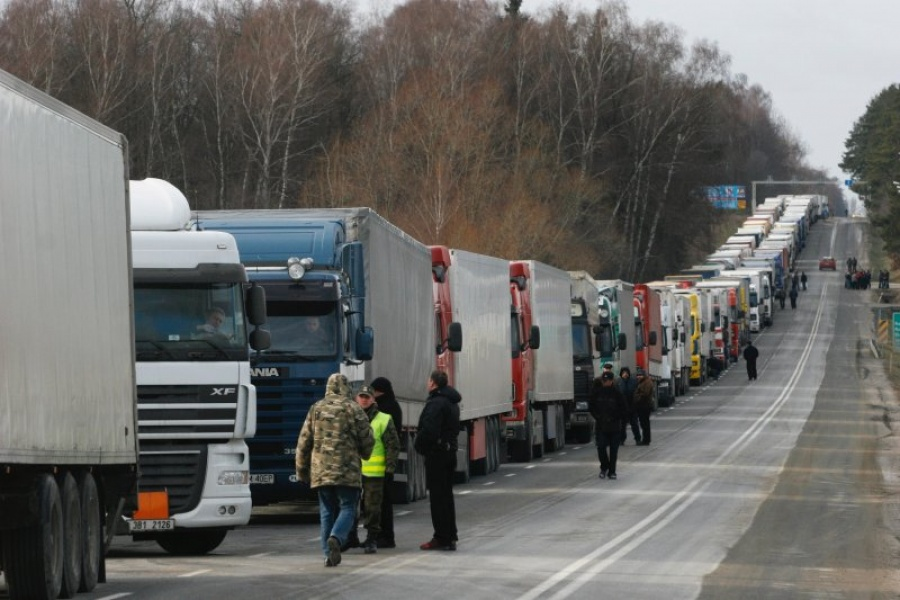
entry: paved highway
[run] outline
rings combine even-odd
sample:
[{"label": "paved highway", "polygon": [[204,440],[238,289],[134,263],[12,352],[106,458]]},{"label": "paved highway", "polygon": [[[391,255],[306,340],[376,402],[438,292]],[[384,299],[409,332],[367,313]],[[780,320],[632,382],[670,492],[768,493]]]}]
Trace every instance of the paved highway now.
[{"label": "paved highway", "polygon": [[364,556],[361,549],[348,552],[339,568],[324,569],[316,520],[284,510],[262,510],[249,527],[233,532],[213,555],[195,558],[169,557],[154,544],[116,540],[108,562],[108,583],[78,598],[195,599],[432,598],[609,598],[641,599],[819,598],[895,598],[899,597],[897,500],[900,446],[892,428],[898,406],[880,362],[870,354],[869,293],[843,289],[843,274],[817,271],[817,257],[856,255],[865,266],[865,224],[845,218],[816,224],[798,266],[810,276],[809,290],[802,293],[796,310],[776,308],[775,325],[754,338],[760,352],[758,381],[748,382],[742,361],[706,387],[695,388],[673,406],[653,414],[653,446],[621,448],[618,481],[600,480],[593,446],[570,446],[529,464],[504,464],[498,472],[456,488],[460,539],[458,552],[421,552],[417,546],[431,535],[427,501],[395,507],[398,548]]}]

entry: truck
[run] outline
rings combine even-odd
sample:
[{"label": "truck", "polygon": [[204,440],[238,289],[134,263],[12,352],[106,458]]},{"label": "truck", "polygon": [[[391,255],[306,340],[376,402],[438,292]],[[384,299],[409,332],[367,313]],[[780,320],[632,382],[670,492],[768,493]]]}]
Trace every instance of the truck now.
[{"label": "truck", "polygon": [[636,352],[636,359],[637,367],[644,369],[656,386],[657,400],[660,405],[669,405],[674,402],[671,367],[667,360],[663,361],[664,348],[664,333],[662,327],[662,310],[660,293],[655,289],[649,287],[645,284],[634,284],[634,304],[639,316],[635,325],[641,327],[642,333],[640,337],[643,341],[643,347]]},{"label": "truck", "polygon": [[636,333],[633,315],[633,284],[620,280],[597,280],[596,284],[599,292],[600,342],[600,365],[611,364],[615,373],[618,373],[622,366],[626,366],[633,370],[636,365],[635,355]]},{"label": "truck", "polygon": [[485,475],[497,470],[506,454],[500,416],[512,410],[511,367],[509,352],[511,331],[510,314],[509,264],[507,260],[442,246],[431,246],[435,331],[435,367],[446,372],[450,383],[462,396],[460,420],[461,424],[457,465],[457,480],[464,483],[473,475]]},{"label": "truck", "polygon": [[686,295],[677,293],[681,289],[677,281],[658,280],[646,283],[647,287],[657,292],[660,296],[662,343],[662,353],[663,371],[668,370],[671,374],[672,399],[685,394],[689,390],[690,380],[691,358],[690,338],[691,322],[690,304]]},{"label": "truck", "polygon": [[402,449],[392,495],[400,501],[411,501],[425,496],[424,462],[412,449],[416,424],[425,401],[427,380],[435,364],[434,330],[435,314],[432,284],[432,261],[430,249],[367,207],[225,211],[200,211],[196,217],[198,229],[225,231],[234,235],[249,279],[265,289],[271,347],[251,357],[251,377],[257,391],[257,434],[249,441],[251,490],[254,507],[291,500],[314,505],[317,497],[295,477],[294,455],[298,433],[312,404],[323,397],[330,374],[342,372],[355,387],[380,375],[391,380],[397,400],[403,411],[404,425],[400,433]]},{"label": "truck", "polygon": [[527,462],[547,451],[557,450],[565,446],[566,418],[566,405],[574,405],[574,393],[572,373],[572,354],[571,299],[568,273],[534,260],[515,260],[510,263],[510,287],[514,326],[511,334],[513,358],[512,366],[514,395],[513,410],[504,420],[509,457],[516,462]]},{"label": "truck", "polygon": [[123,509],[131,509],[137,503],[138,451],[129,225],[127,140],[123,136],[0,70],[0,114],[4,123],[0,143],[0,246],[7,292],[0,316],[0,403],[4,415],[0,422],[0,567],[12,599],[67,599],[106,580],[105,553]]},{"label": "truck", "polygon": [[[587,443],[593,438],[594,428],[594,421],[588,410],[588,401],[590,397],[594,378],[599,375],[601,365],[600,360],[603,352],[612,353],[611,336],[600,336],[599,293],[596,282],[590,274],[585,271],[569,271],[571,282],[571,315],[573,350],[573,382],[574,404],[566,417],[567,436],[577,443]],[[605,342],[609,345],[605,350],[602,346]]]},{"label": "truck", "polygon": [[141,480],[138,511],[127,515],[126,524],[134,540],[153,540],[165,550],[178,555],[206,554],[219,546],[231,529],[248,523],[251,515],[248,440],[256,430],[256,392],[250,377],[249,351],[268,348],[268,333],[258,327],[265,323],[265,299],[262,286],[244,287],[248,280],[233,236],[224,232],[192,230],[189,204],[183,193],[167,181],[150,178],[130,182],[132,259],[133,268],[139,453]]}]

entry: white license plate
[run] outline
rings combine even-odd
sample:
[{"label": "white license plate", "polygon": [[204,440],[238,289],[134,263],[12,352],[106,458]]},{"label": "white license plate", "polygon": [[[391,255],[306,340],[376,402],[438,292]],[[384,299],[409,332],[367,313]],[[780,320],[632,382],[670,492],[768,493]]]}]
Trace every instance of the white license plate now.
[{"label": "white license plate", "polygon": [[132,532],[157,531],[164,531],[173,530],[175,527],[175,523],[174,519],[163,519],[161,520],[133,520],[129,521],[129,530]]},{"label": "white license plate", "polygon": [[250,478],[249,480],[250,484],[274,484],[275,478],[274,474],[250,474]]},{"label": "white license plate", "polygon": [[575,415],[576,419],[576,422],[587,422],[588,418],[588,415],[577,414]]}]

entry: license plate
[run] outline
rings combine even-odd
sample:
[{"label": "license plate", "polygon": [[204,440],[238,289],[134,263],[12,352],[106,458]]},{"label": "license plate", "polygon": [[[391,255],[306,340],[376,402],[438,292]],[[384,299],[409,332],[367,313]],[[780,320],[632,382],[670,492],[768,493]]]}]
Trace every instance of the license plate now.
[{"label": "license plate", "polygon": [[250,474],[250,478],[249,480],[250,484],[274,484],[275,477],[274,474]]},{"label": "license plate", "polygon": [[129,521],[129,530],[132,532],[157,531],[162,531],[173,530],[175,526],[175,522],[174,519],[163,519],[161,520],[133,520]]},{"label": "license plate", "polygon": [[587,422],[589,416],[580,414],[576,414],[575,416],[576,418],[576,422]]}]

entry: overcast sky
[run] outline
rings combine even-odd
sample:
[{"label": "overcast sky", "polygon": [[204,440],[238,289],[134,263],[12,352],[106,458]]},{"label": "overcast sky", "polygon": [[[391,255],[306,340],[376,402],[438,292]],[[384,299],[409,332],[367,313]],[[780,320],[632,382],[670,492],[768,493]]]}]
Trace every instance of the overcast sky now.
[{"label": "overcast sky", "polygon": [[[870,100],[885,87],[900,80],[900,0],[626,0],[632,20],[640,23],[650,19],[672,24],[682,29],[687,44],[700,39],[715,41],[732,59],[731,73],[744,73],[750,83],[758,83],[771,94],[776,111],[807,148],[807,160],[811,166],[825,169],[829,175],[846,179],[839,167],[846,139],[855,121],[863,115]],[[402,4],[405,0],[350,0],[364,12]],[[553,0],[523,0],[523,12],[537,14],[558,2]],[[595,10],[600,3],[596,0],[567,0],[562,3],[580,10]]]}]

